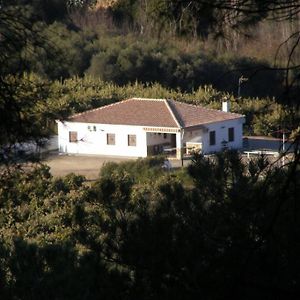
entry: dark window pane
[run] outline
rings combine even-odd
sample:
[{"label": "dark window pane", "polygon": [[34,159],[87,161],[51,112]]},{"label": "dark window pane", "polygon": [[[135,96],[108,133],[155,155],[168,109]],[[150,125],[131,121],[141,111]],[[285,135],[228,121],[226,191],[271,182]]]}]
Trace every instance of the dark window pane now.
[{"label": "dark window pane", "polygon": [[230,142],[234,141],[234,128],[228,128],[228,141]]},{"label": "dark window pane", "polygon": [[210,131],[209,136],[210,145],[215,145],[216,143],[216,136],[215,131]]}]

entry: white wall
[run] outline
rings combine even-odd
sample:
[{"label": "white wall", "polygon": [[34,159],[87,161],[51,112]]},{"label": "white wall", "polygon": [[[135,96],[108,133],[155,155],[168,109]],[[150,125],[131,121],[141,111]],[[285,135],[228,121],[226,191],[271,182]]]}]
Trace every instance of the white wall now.
[{"label": "white wall", "polygon": [[[66,122],[62,122],[58,121],[58,137],[59,151],[68,153],[93,154],[130,157],[147,157],[147,150],[146,133],[141,126],[127,126],[121,125],[99,124],[88,123]],[[75,143],[69,143],[69,131],[76,131],[78,141]],[[111,133],[115,134],[115,145],[107,145],[107,133]],[[128,134],[132,134],[136,135],[136,146],[128,146]],[[96,131],[89,131],[87,126],[96,126]]]},{"label": "white wall", "polygon": [[[164,139],[163,134],[150,135],[144,130],[142,126],[129,126],[121,125],[99,124],[88,123],[62,122],[58,122],[58,143],[60,152],[84,154],[93,154],[130,157],[147,157],[147,145],[153,145],[166,142],[170,142],[170,134],[167,134],[167,139]],[[208,130],[197,129],[190,133],[187,129],[183,135],[183,143],[196,139],[201,136],[203,153],[208,153],[221,151],[223,147],[222,140],[228,141],[228,128],[234,127],[234,142],[227,142],[227,147],[231,149],[240,149],[243,145],[243,129],[244,118],[225,121],[204,125]],[[78,142],[74,143],[69,143],[69,131],[77,131],[78,135]],[[209,146],[209,131],[216,131],[216,145]],[[115,133],[115,145],[107,145],[107,133]],[[128,134],[136,134],[136,146],[128,146]],[[176,133],[177,148],[180,148],[180,140],[183,133]],[[87,126],[96,126],[97,131],[89,131]]]},{"label": "white wall", "polygon": [[[241,119],[237,119],[219,122],[205,125],[205,126],[209,130],[202,135],[203,144],[202,148],[204,153],[217,152],[222,150],[223,146],[221,141],[227,141],[227,147],[230,149],[241,149],[243,145],[243,128],[244,118],[239,118]],[[209,145],[209,131],[215,131],[216,135],[216,145]],[[234,142],[228,142],[228,128],[234,127]]]}]

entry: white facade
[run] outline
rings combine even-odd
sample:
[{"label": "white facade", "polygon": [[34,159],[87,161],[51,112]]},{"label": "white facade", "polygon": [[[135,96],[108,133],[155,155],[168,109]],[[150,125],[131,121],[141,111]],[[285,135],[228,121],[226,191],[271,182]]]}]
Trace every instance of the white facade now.
[{"label": "white facade", "polygon": [[[191,128],[161,128],[125,125],[101,124],[73,122],[64,122],[58,121],[58,137],[59,151],[64,153],[83,154],[92,154],[129,157],[146,157],[149,152],[149,147],[157,145],[163,145],[170,148],[175,146],[177,151],[177,158],[180,158],[182,153],[186,153],[185,148],[187,142],[200,143],[203,154],[221,151],[225,146],[229,149],[238,149],[242,148],[242,129],[245,118],[237,118],[235,119],[211,123]],[[114,135],[114,144],[109,146],[108,142],[108,134]],[[135,136],[135,145],[129,145],[129,135]],[[70,132],[76,132],[76,141],[70,141]],[[229,127],[233,135],[233,141],[229,141]],[[211,135],[214,135],[214,141],[211,140]]]},{"label": "white facade", "polygon": [[[141,126],[117,125],[105,124],[81,123],[75,122],[62,122],[58,121],[58,144],[60,152],[78,154],[92,154],[131,157],[147,157],[147,148],[146,133]],[[136,146],[128,146],[128,135],[136,135]],[[107,140],[107,134],[115,134],[115,145],[108,145]],[[77,132],[77,142],[70,142],[70,132]]]},{"label": "white facade", "polygon": [[[218,152],[224,149],[224,145],[229,149],[241,149],[243,145],[243,128],[244,118],[239,118],[241,119],[236,119],[219,122],[209,124],[205,125],[206,129],[201,131],[206,131],[202,135],[202,153],[209,153]],[[210,145],[210,132],[215,131],[215,145]],[[229,128],[234,128],[234,137],[233,141],[229,141],[229,134],[228,132]]]}]

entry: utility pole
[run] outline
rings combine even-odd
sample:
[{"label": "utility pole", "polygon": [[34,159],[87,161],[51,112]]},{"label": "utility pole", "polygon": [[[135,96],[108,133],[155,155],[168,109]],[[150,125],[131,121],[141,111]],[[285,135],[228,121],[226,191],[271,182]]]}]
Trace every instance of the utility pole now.
[{"label": "utility pole", "polygon": [[243,78],[243,74],[239,79],[238,84],[238,99],[240,96],[241,88],[241,84],[244,82],[248,81],[248,78],[244,77]]}]

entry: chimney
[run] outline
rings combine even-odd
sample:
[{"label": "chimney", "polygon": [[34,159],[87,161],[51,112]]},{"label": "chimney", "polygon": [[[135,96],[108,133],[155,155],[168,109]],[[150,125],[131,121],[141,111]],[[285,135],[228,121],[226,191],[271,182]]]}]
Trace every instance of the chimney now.
[{"label": "chimney", "polygon": [[230,110],[230,105],[229,101],[223,101],[222,104],[222,111],[225,112],[229,112]]}]

